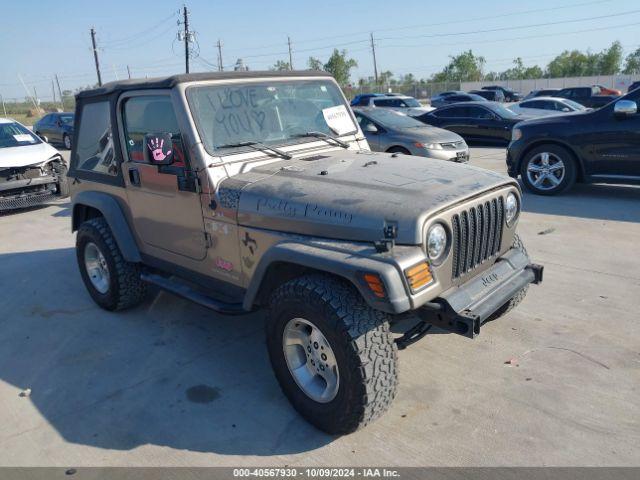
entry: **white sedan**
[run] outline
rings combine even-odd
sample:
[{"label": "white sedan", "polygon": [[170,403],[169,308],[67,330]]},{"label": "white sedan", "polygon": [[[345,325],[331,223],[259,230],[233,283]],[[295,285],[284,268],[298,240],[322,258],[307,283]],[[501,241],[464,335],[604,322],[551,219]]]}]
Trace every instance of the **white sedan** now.
[{"label": "white sedan", "polygon": [[42,140],[23,125],[11,119],[0,118],[0,211],[27,207],[49,202],[58,198],[63,198],[69,196],[69,189],[67,177],[67,167],[60,153],[54,148]]},{"label": "white sedan", "polygon": [[530,116],[544,116],[559,115],[571,113],[583,112],[591,110],[578,103],[568,99],[553,97],[537,97],[527,100],[508,106],[508,108],[515,113]]}]

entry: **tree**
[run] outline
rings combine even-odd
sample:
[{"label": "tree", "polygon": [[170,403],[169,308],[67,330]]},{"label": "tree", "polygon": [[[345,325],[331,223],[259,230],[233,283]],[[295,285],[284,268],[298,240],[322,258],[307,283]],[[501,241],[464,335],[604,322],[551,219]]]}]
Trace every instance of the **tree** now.
[{"label": "tree", "polygon": [[335,48],[332,54],[328,61],[324,65],[324,70],[332,74],[333,76],[340,85],[345,85],[349,83],[350,77],[350,71],[358,65],[356,60],[347,57],[347,51],[345,50],[340,51]]},{"label": "tree", "polygon": [[456,81],[478,81],[482,79],[482,71],[485,60],[483,56],[475,56],[471,49],[456,56],[450,56],[450,62],[442,71],[433,75],[432,80],[437,82]]},{"label": "tree", "polygon": [[612,75],[617,74],[620,70],[623,58],[623,48],[619,41],[615,41],[609,48],[604,50],[599,54],[597,54],[597,75]]},{"label": "tree", "polygon": [[547,72],[550,77],[581,76],[592,75],[612,75],[619,72],[622,61],[623,50],[620,42],[616,41],[608,48],[599,53],[592,53],[588,51],[584,53],[577,50],[569,51],[565,51],[550,62],[547,67]]},{"label": "tree", "polygon": [[278,60],[271,68],[270,66],[270,70],[281,71],[287,71],[291,70],[291,68],[289,62]]},{"label": "tree", "polygon": [[640,47],[633,52],[628,55],[625,60],[625,65],[624,69],[622,73],[627,74],[640,74]]},{"label": "tree", "polygon": [[387,70],[388,71],[384,71],[379,74],[379,83],[382,85],[388,85],[393,83],[393,74],[392,72]]},{"label": "tree", "polygon": [[308,68],[311,70],[319,70],[317,71],[323,70],[323,66],[322,62],[318,59],[314,57],[309,57],[308,62]]}]

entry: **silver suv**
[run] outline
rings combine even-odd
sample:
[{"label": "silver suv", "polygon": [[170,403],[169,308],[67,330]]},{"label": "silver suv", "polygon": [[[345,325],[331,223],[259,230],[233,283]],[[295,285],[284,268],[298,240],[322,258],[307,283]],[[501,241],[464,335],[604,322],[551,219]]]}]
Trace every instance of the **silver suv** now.
[{"label": "silver suv", "polygon": [[216,311],[232,315],[265,308],[268,353],[284,394],[305,418],[320,429],[335,434],[351,432],[380,416],[390,405],[397,388],[397,352],[424,336],[432,325],[473,338],[483,322],[501,316],[523,299],[529,284],[541,281],[542,267],[532,264],[515,232],[521,205],[521,194],[516,180],[471,166],[396,154],[372,153],[340,89],[332,77],[320,72],[224,72],[112,83],[77,95],[77,132],[71,155],[72,226],[77,233],[76,248],[79,268],[89,294],[103,308],[114,311],[142,303],[149,283]]}]

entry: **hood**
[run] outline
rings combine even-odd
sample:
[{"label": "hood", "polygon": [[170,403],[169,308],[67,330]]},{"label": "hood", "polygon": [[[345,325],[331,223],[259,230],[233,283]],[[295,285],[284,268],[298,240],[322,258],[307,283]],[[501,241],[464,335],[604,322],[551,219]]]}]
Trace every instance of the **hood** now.
[{"label": "hood", "polygon": [[408,128],[396,129],[395,132],[413,140],[425,143],[453,143],[463,141],[463,138],[454,132],[425,124],[423,127]]},{"label": "hood", "polygon": [[581,117],[592,113],[595,111],[590,111],[566,112],[559,115],[532,117],[523,118],[518,125],[519,128],[524,127],[542,125],[560,125],[571,124],[576,121],[574,117],[579,116]]},{"label": "hood", "polygon": [[428,217],[446,207],[500,186],[516,183],[509,177],[472,166],[414,156],[381,153],[344,151],[309,158],[277,162],[232,177],[222,182],[218,194],[222,204],[228,208],[237,207],[239,225],[292,233],[355,241],[376,241],[382,239],[385,225],[396,224],[398,243],[415,245],[423,243],[423,226]]},{"label": "hood", "polygon": [[4,148],[0,148],[0,169],[9,168],[14,168],[40,164],[46,161],[55,155],[60,155],[57,150],[45,142],[42,142],[37,144]]},{"label": "hood", "polygon": [[431,111],[436,110],[434,109],[436,108],[428,106],[430,107],[412,107],[404,109],[403,108],[403,112],[410,116],[418,116]]}]

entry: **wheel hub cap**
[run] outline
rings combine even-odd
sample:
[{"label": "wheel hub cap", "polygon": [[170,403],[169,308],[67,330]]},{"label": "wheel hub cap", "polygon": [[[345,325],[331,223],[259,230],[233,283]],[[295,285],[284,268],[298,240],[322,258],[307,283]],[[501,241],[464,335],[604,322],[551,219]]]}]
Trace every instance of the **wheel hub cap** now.
[{"label": "wheel hub cap", "polygon": [[323,334],[314,324],[307,320],[296,318],[289,321],[285,327],[283,334],[283,349],[288,369],[297,384],[308,397],[320,403],[327,403],[334,399],[338,391],[339,383],[339,371],[334,353],[329,343]]},{"label": "wheel hub cap", "polygon": [[102,294],[106,294],[109,288],[110,278],[108,265],[104,256],[96,244],[89,242],[85,247],[84,254],[85,266],[87,274],[92,284],[96,290]]},{"label": "wheel hub cap", "polygon": [[536,188],[540,190],[550,190],[558,186],[563,180],[565,176],[565,165],[562,159],[553,153],[547,152],[543,152],[532,157],[527,166],[527,176],[530,183]]}]

